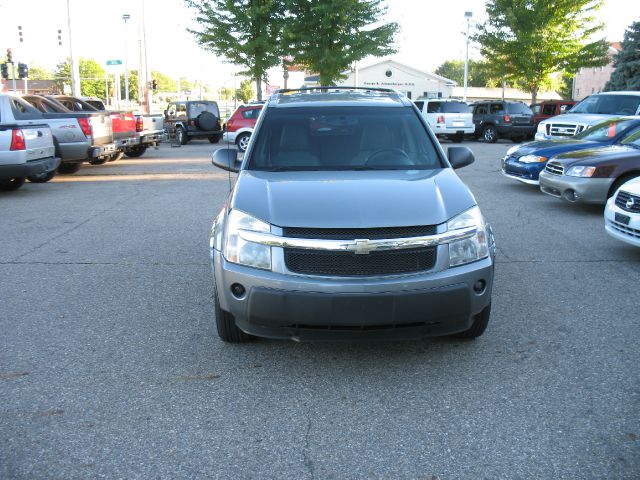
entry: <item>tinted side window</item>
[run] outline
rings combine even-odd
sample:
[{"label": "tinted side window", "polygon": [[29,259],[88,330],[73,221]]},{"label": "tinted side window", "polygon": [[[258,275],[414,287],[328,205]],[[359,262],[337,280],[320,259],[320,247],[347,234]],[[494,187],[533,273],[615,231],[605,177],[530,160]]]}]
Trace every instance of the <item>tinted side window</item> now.
[{"label": "tinted side window", "polygon": [[555,114],[556,106],[555,104],[550,104],[552,105],[545,105],[543,109],[543,114],[546,115],[553,115]]},{"label": "tinted side window", "polygon": [[469,113],[471,110],[469,106],[465,103],[461,102],[452,101],[450,102],[442,102],[441,113]]},{"label": "tinted side window", "polygon": [[22,120],[37,119],[42,118],[42,114],[36,109],[21,99],[13,98],[11,101],[11,106],[13,114],[16,119]]},{"label": "tinted side window", "polygon": [[420,112],[422,112],[424,104],[424,102],[422,101],[416,101],[414,102]]},{"label": "tinted side window", "polygon": [[427,106],[427,113],[440,113],[441,102],[429,102]]},{"label": "tinted side window", "polygon": [[533,113],[529,107],[523,103],[508,103],[506,107],[507,107],[506,112],[511,114],[515,114],[532,115]]},{"label": "tinted side window", "polygon": [[532,112],[537,115],[538,114],[539,114],[541,109],[541,105],[537,104],[536,105],[532,105],[531,108]]},{"label": "tinted side window", "polygon": [[482,114],[483,115],[487,114],[487,106],[486,104],[482,104],[480,105],[476,105],[475,109],[474,114],[480,115]]},{"label": "tinted side window", "polygon": [[492,103],[490,106],[490,112],[491,114],[495,114],[499,112],[504,110],[503,104],[499,103]]}]

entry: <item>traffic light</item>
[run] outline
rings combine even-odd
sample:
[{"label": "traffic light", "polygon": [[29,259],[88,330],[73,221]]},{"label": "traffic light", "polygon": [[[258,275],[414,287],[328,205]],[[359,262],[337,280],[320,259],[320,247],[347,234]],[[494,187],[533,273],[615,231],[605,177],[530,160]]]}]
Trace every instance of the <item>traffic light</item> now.
[{"label": "traffic light", "polygon": [[152,90],[157,90],[158,86],[157,80],[155,79],[153,79],[151,83]]},{"label": "traffic light", "polygon": [[0,65],[0,69],[2,77],[2,78],[7,79],[9,78],[8,64],[7,63],[3,63]]},{"label": "traffic light", "polygon": [[23,63],[18,63],[18,75],[20,79],[28,78],[28,65]]},{"label": "traffic light", "polygon": [[22,28],[22,26],[18,26],[18,28],[19,42],[22,43],[24,42]]},{"label": "traffic light", "polygon": [[12,63],[13,62],[12,55],[12,50],[11,48],[7,48],[7,61],[8,63]]},{"label": "traffic light", "polygon": [[58,35],[58,45],[61,46],[62,44],[62,30],[58,29],[57,31]]}]

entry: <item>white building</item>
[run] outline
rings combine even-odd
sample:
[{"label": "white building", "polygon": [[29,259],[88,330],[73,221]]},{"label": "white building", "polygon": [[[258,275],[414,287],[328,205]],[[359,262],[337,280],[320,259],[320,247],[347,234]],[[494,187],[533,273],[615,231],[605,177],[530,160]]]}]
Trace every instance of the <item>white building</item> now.
[{"label": "white building", "polygon": [[[405,94],[408,98],[415,99],[420,97],[437,98],[447,98],[451,96],[453,87],[458,84],[454,81],[432,73],[425,72],[392,60],[385,60],[375,64],[360,68],[355,72],[354,70],[343,72],[348,77],[336,84],[340,86],[347,86],[389,88],[395,89]],[[313,75],[305,78],[305,86],[319,86],[319,75]]]}]

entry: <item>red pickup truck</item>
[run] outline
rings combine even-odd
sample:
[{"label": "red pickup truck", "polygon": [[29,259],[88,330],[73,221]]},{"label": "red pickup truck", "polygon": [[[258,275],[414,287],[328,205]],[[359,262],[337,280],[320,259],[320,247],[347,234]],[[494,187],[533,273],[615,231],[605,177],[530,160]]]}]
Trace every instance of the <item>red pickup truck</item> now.
[{"label": "red pickup truck", "polygon": [[[110,111],[109,114],[112,121],[113,138],[117,151],[109,157],[106,157],[104,161],[114,161],[122,158],[123,154],[131,149],[136,148],[138,141],[136,126],[136,119],[132,112],[120,112]],[[70,110],[75,111],[97,111],[96,107],[88,103],[83,100],[72,96],[57,95],[52,97]]]},{"label": "red pickup truck", "polygon": [[551,101],[545,101],[530,105],[530,107],[534,114],[534,125],[537,129],[537,126],[541,121],[566,112],[577,102],[574,101],[555,100]]}]

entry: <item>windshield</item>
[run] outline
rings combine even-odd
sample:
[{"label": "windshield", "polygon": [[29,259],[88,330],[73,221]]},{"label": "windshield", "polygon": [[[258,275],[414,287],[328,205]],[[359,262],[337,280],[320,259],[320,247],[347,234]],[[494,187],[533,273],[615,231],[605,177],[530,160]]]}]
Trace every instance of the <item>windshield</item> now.
[{"label": "windshield", "polygon": [[200,103],[193,103],[189,105],[191,117],[196,117],[202,113],[206,111],[211,113],[215,115],[215,116],[219,116],[218,108],[216,104],[212,103],[198,102]]},{"label": "windshield", "polygon": [[610,140],[622,133],[639,124],[638,120],[630,119],[621,119],[617,118],[602,122],[583,132],[574,136],[575,139],[600,142],[605,142]]},{"label": "windshield", "polygon": [[512,114],[518,114],[533,115],[533,111],[526,105],[522,103],[506,103],[506,109],[507,113]]},{"label": "windshield", "polygon": [[434,169],[443,167],[436,150],[424,126],[412,108],[376,107],[329,107],[313,108],[274,108],[267,111],[246,168],[256,170],[385,170]]},{"label": "windshield", "polygon": [[595,95],[586,98],[572,108],[569,113],[600,114],[629,115],[635,115],[640,105],[640,95]]}]

